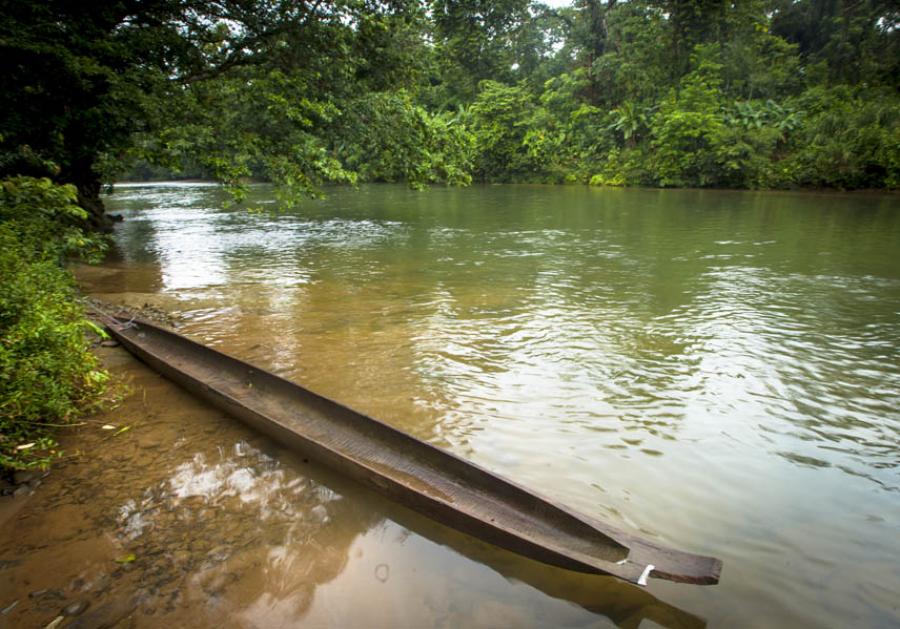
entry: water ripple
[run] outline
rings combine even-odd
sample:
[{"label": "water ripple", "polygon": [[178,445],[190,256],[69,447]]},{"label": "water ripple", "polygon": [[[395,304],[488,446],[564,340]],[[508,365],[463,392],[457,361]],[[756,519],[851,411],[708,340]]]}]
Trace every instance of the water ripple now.
[{"label": "water ripple", "polygon": [[[793,619],[802,616],[781,592],[796,588],[798,600],[816,600],[811,582],[794,583],[797,570],[763,564],[754,547],[817,571],[804,519],[830,522],[815,545],[834,564],[876,557],[846,541],[861,529],[883,541],[882,529],[846,519],[896,497],[900,480],[900,220],[890,197],[640,191],[604,192],[576,189],[487,188],[418,194],[387,187],[354,193],[336,190],[332,199],[277,216],[220,209],[203,190],[126,190],[113,204],[128,216],[116,237],[123,264],[150,270],[106,278],[105,292],[139,300],[151,294],[184,317],[184,332],[260,364],[589,512],[661,537],[663,528],[683,543],[736,555],[738,581],[750,573],[769,584],[768,601]],[[219,469],[210,479],[219,492],[252,480]],[[734,610],[762,596],[756,590],[729,598]],[[847,496],[841,517],[824,496]],[[775,521],[788,528],[779,538],[767,539]]]}]

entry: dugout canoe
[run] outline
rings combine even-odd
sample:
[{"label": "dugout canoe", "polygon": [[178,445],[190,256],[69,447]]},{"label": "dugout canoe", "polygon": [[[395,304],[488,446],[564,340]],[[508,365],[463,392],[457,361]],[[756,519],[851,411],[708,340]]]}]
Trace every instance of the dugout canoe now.
[{"label": "dugout canoe", "polygon": [[701,585],[717,584],[722,564],[718,559],[666,548],[571,510],[461,458],[273,374],[146,321],[109,316],[98,312],[96,317],[127,350],[167,378],[295,451],[350,477],[393,500],[443,524],[538,561],[581,572],[612,575],[629,582],[646,585],[648,577]]}]

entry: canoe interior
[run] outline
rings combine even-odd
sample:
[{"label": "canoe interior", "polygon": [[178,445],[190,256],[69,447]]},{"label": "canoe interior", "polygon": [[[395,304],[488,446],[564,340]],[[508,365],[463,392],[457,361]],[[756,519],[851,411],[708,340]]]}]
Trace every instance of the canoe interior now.
[{"label": "canoe interior", "polygon": [[546,563],[584,572],[612,574],[633,583],[649,576],[706,585],[717,582],[721,563],[715,559],[662,548],[585,517],[449,453],[268,372],[147,322],[120,320],[108,328],[126,348],[166,376],[279,441],[440,522]]}]

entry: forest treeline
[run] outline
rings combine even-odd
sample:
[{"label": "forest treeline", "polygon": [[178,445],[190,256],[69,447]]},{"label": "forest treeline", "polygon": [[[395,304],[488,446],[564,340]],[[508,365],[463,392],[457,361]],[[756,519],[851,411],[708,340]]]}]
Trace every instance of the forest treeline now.
[{"label": "forest treeline", "polygon": [[177,173],[210,177],[232,184],[252,177],[276,182],[287,202],[328,182],[405,181],[416,187],[436,182],[577,182],[618,185],[778,188],[788,187],[895,188],[900,181],[899,8],[890,0],[576,0],[570,7],[554,8],[528,0],[310,0],[122,0],[89,7],[60,0],[1,0],[0,51],[4,59],[0,148],[0,175],[37,173],[77,187],[81,204],[100,221],[99,184],[130,174]]}]

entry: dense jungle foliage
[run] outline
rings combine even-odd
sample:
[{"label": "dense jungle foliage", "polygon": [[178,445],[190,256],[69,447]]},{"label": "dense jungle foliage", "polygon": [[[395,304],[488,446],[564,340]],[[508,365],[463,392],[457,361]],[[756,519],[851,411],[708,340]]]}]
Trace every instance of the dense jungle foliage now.
[{"label": "dense jungle foliage", "polygon": [[103,241],[83,231],[80,226],[87,213],[75,204],[76,192],[73,186],[55,185],[47,179],[16,177],[4,180],[0,186],[0,346],[0,466],[18,468],[45,465],[60,452],[50,435],[52,428],[78,417],[96,405],[106,390],[108,377],[89,348],[86,334],[101,331],[85,319],[83,310],[76,299],[74,281],[61,265],[62,258],[74,255],[89,259],[96,258],[102,251]]},{"label": "dense jungle foliage", "polygon": [[0,213],[0,430],[0,463],[15,467],[44,461],[29,442],[52,448],[35,427],[66,421],[102,388],[104,376],[86,350],[83,315],[74,304],[71,278],[61,269],[65,257],[96,245],[80,228],[109,229],[100,196],[103,182],[130,176],[157,177],[174,175],[216,178],[240,195],[242,183],[256,178],[276,183],[283,203],[291,204],[333,182],[404,181],[417,188],[436,183],[464,185],[474,181],[583,183],[624,186],[897,188],[900,183],[900,9],[890,0],[577,0],[561,8],[525,0],[118,0],[78,4],[67,0],[0,0],[0,179],[5,178]]},{"label": "dense jungle foliage", "polygon": [[4,90],[0,96],[0,175],[31,174],[77,185],[80,203],[102,227],[101,184],[128,173],[140,176],[179,174],[215,178],[232,185],[254,177],[278,183],[288,203],[328,182],[405,181],[413,185],[483,181],[589,182],[594,184],[758,188],[787,187],[896,188],[900,170],[899,9],[888,0],[575,0],[570,6],[552,7],[528,0],[340,0],[300,2],[277,0],[121,0],[88,7],[65,1],[0,0],[0,47]]}]

